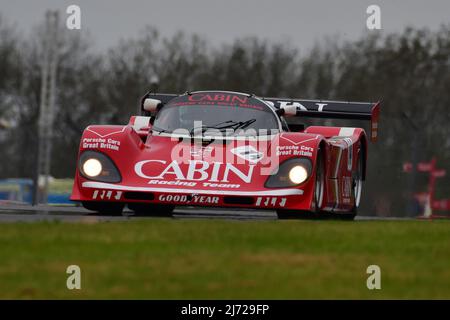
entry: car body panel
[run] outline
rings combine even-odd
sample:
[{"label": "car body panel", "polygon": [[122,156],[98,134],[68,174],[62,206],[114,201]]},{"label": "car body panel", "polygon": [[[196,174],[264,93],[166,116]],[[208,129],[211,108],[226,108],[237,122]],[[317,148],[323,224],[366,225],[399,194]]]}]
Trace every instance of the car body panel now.
[{"label": "car body panel", "polygon": [[[80,171],[80,164],[77,167],[71,200],[85,202],[102,202],[168,204],[183,206],[232,207],[267,209],[284,209],[304,211],[315,210],[314,197],[316,162],[319,153],[325,157],[325,185],[324,200],[320,210],[340,212],[352,211],[356,203],[352,191],[352,176],[357,168],[357,157],[362,156],[366,162],[367,136],[362,128],[322,127],[318,126],[308,127],[302,132],[294,132],[284,131],[265,136],[243,138],[235,137],[214,138],[178,136],[174,134],[154,131],[149,116],[133,116],[128,124],[123,126],[97,125],[90,126],[85,129],[81,138],[79,156],[86,151],[96,151],[108,156],[121,174],[121,181],[117,183],[108,183],[86,178]],[[266,182],[271,173],[276,172],[280,164],[292,158],[303,158],[311,160],[312,168],[310,176],[303,184],[290,187],[270,188],[266,187]],[[215,95],[227,96],[228,92],[214,92]],[[204,98],[208,94],[203,94],[193,98]],[[209,101],[214,105],[218,101]]]}]

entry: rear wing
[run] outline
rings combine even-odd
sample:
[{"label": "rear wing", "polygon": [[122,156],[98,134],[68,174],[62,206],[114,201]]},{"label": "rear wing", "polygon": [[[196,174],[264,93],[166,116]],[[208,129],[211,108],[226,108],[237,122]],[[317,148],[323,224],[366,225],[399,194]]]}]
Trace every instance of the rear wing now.
[{"label": "rear wing", "polygon": [[328,101],[316,100],[292,99],[274,98],[261,98],[263,100],[279,110],[283,110],[282,113],[287,116],[298,116],[314,118],[350,119],[361,120],[371,120],[371,138],[372,142],[376,142],[378,135],[378,123],[380,108],[380,102],[373,103],[355,102]]},{"label": "rear wing", "polygon": [[[371,120],[371,141],[376,142],[378,135],[378,123],[380,108],[380,102],[372,103],[313,100],[282,98],[258,98],[271,105],[283,114],[287,116],[294,116],[316,118],[349,119],[364,120]],[[147,110],[158,109],[160,105],[164,105],[171,100],[179,96],[178,94],[171,94],[153,93],[149,92],[141,98],[141,111],[145,114]],[[149,103],[144,109],[146,102]]]}]

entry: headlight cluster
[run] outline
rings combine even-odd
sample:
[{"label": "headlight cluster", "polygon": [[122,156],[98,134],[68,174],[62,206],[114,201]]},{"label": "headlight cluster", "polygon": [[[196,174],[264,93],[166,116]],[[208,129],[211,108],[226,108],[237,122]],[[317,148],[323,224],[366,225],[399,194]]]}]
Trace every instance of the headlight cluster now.
[{"label": "headlight cluster", "polygon": [[94,151],[86,151],[81,154],[79,161],[79,169],[82,175],[86,178],[92,180],[104,182],[115,183],[120,182],[121,178],[120,174],[118,170],[111,159],[107,156],[102,153]]},{"label": "headlight cluster", "polygon": [[308,179],[312,172],[312,163],[310,159],[304,158],[296,158],[287,160],[280,164],[279,168],[277,173],[275,173],[268,178],[265,184],[266,188],[270,188],[291,187],[299,185],[303,183]]},{"label": "headlight cluster", "polygon": [[88,176],[93,178],[98,176],[101,174],[103,167],[102,169],[102,165],[100,161],[94,158],[90,158],[83,163],[83,172]]},{"label": "headlight cluster", "polygon": [[300,184],[304,182],[308,178],[308,174],[307,169],[300,165],[295,165],[297,166],[292,167],[289,172],[289,179],[292,183],[296,184]]}]

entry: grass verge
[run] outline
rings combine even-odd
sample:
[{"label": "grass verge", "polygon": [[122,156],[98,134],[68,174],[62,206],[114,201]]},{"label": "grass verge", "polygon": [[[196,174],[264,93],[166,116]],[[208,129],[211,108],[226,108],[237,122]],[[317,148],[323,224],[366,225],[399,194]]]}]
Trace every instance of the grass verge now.
[{"label": "grass verge", "polygon": [[[53,222],[0,224],[0,298],[50,298],[211,299],[319,299],[450,298],[450,221],[363,221],[355,222],[321,221],[248,221],[155,219],[90,224]],[[80,265],[82,290],[67,290],[66,285],[66,267],[73,264]],[[366,268],[373,263],[381,267],[381,290],[368,290],[366,286]]]}]

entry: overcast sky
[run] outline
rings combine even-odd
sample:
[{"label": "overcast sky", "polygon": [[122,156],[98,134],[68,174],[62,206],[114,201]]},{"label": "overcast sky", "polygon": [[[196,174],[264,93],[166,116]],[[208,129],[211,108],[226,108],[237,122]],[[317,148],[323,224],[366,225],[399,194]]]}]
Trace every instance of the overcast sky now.
[{"label": "overcast sky", "polygon": [[[316,41],[328,36],[338,36],[342,39],[353,40],[372,32],[385,32],[401,31],[407,26],[438,28],[441,23],[450,24],[450,0],[298,0],[107,0],[0,0],[0,12],[7,21],[15,23],[26,34],[43,19],[45,9],[60,9],[65,21],[67,5],[75,4],[81,6],[82,31],[88,30],[97,48],[101,50],[115,44],[119,39],[136,35],[146,25],[157,26],[162,35],[169,36],[180,30],[190,33],[197,33],[207,38],[213,44],[229,43],[238,37],[253,35],[274,41],[287,40],[300,49],[309,49]],[[370,31],[366,29],[367,7],[373,3],[381,7],[382,31]]]}]

